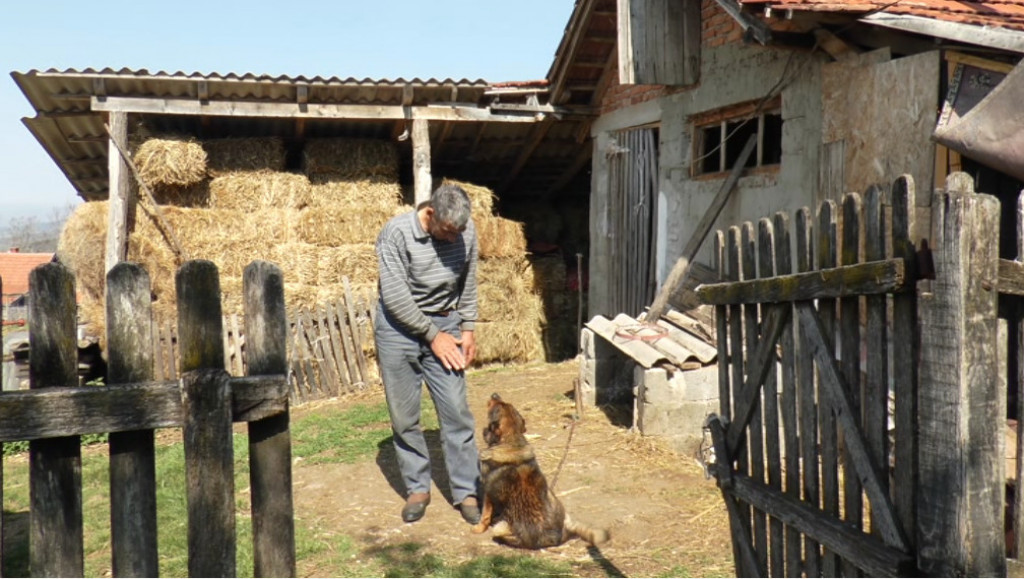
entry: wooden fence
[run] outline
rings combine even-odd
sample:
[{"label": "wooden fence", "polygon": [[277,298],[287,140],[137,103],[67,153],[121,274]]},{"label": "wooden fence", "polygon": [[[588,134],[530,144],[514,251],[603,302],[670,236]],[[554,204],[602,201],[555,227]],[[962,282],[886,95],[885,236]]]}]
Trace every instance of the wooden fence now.
[{"label": "wooden fence", "polygon": [[[322,303],[313,309],[304,308],[288,314],[289,326],[287,345],[287,363],[291,402],[295,404],[336,396],[362,389],[378,381],[373,364],[366,357],[372,343],[372,330],[375,312],[373,296],[353,294],[345,277],[345,295],[337,300]],[[178,344],[176,323],[167,322],[156,325],[153,334],[154,362],[157,380],[173,380],[178,378]],[[244,316],[233,315],[223,317],[223,346],[225,354],[224,367],[232,376],[246,375]]]},{"label": "wooden fence", "polygon": [[32,347],[29,391],[0,392],[0,442],[29,440],[30,486],[30,571],[32,576],[84,576],[80,435],[109,433],[112,572],[116,576],[158,576],[154,428],[180,427],[183,433],[188,511],[188,571],[190,576],[237,577],[232,422],[248,422],[255,576],[296,576],[292,495],[284,297],[280,269],[265,262],[252,262],[244,272],[246,354],[247,376],[231,378],[224,368],[224,346],[218,274],[212,261],[186,262],[177,273],[180,381],[155,380],[155,355],[148,274],[135,264],[119,263],[107,275],[108,384],[104,386],[78,387],[74,279],[67,267],[56,263],[40,266],[30,274],[31,310],[29,330]]},{"label": "wooden fence", "polygon": [[[915,191],[909,176],[899,179],[889,192],[876,188],[822,204],[815,215],[803,208],[793,223],[784,212],[772,217],[716,233],[720,282],[699,287],[698,296],[716,306],[720,369],[720,412],[707,420],[715,451],[713,470],[729,513],[738,576],[899,576],[919,573],[935,576],[1005,575],[1004,499],[1006,480],[1003,466],[1006,390],[1000,383],[996,352],[997,298],[1000,294],[1024,295],[1024,263],[998,260],[999,203],[992,197],[975,193],[967,175],[955,173],[932,199],[933,253],[913,247]],[[1018,506],[1014,520],[1020,530],[1022,509]]]}]

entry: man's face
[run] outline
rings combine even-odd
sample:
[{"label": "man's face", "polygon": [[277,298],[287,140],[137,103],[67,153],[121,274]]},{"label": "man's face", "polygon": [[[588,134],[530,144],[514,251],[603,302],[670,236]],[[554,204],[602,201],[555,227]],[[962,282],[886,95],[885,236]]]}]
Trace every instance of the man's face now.
[{"label": "man's face", "polygon": [[428,233],[437,240],[448,242],[454,242],[466,227],[458,228],[448,223],[443,223],[435,218],[431,218],[429,226]]}]

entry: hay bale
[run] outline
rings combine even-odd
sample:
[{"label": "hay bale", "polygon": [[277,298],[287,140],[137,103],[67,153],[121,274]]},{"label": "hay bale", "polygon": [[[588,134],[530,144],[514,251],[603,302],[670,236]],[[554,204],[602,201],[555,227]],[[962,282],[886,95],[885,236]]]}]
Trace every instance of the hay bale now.
[{"label": "hay bale", "polygon": [[542,300],[533,291],[534,277],[531,265],[523,257],[481,260],[478,265],[478,320],[485,321],[533,320],[540,322],[543,318]]},{"label": "hay bale", "polygon": [[205,208],[210,206],[210,181],[206,179],[198,183],[190,186],[176,186],[162,185],[149,188],[155,200],[158,205],[171,205],[181,207]]},{"label": "hay bale", "polygon": [[104,201],[80,203],[65,222],[58,240],[57,259],[68,267],[76,278],[76,288],[83,299],[102,300],[105,293],[105,257],[103,249],[106,243],[108,212],[108,202]]},{"label": "hay bale", "polygon": [[496,197],[492,190],[486,187],[446,178],[442,182],[442,184],[453,184],[459,186],[467,193],[471,203],[471,212],[475,220],[479,219],[483,217],[493,215],[493,208]]},{"label": "hay bale", "polygon": [[269,209],[302,209],[310,204],[311,186],[307,177],[301,174],[266,170],[226,172],[211,180],[209,187],[209,206],[218,209],[229,209],[243,211],[255,211]]},{"label": "hay bale", "polygon": [[277,244],[272,250],[268,261],[275,263],[281,268],[285,283],[291,283],[307,285],[316,283],[318,275],[317,267],[321,248],[307,243],[294,242],[290,243]]},{"label": "hay bale", "polygon": [[526,241],[522,223],[495,216],[484,216],[474,218],[477,232],[479,256],[482,259],[512,257],[525,255],[526,249]]},{"label": "hay bale", "polygon": [[534,320],[529,321],[509,321],[479,322],[476,326],[475,335],[477,346],[477,356],[473,365],[481,365],[491,363],[521,363],[544,360],[542,327]]},{"label": "hay bale", "polygon": [[310,205],[316,207],[332,206],[343,207],[374,207],[391,210],[402,205],[402,192],[401,187],[396,181],[378,176],[356,179],[343,179],[331,176],[319,175],[313,177],[310,198]]},{"label": "hay bale", "polygon": [[333,247],[374,241],[385,223],[401,209],[369,206],[359,207],[342,207],[324,206],[322,207],[309,207],[299,212],[296,230],[298,241],[326,247]]},{"label": "hay bale", "polygon": [[303,150],[303,169],[308,176],[325,175],[335,179],[359,179],[377,177],[390,181],[398,181],[398,158],[396,146],[388,140],[360,139],[332,139],[312,139],[307,141]]},{"label": "hay bale", "polygon": [[319,247],[316,265],[317,276],[315,282],[321,286],[328,286],[343,283],[343,278],[347,277],[351,283],[360,285],[371,284],[376,284],[378,277],[378,264],[374,243],[356,243],[332,247]]},{"label": "hay bale", "polygon": [[201,144],[193,140],[184,138],[152,138],[143,142],[135,152],[133,160],[143,181],[151,187],[164,186],[188,186],[200,183],[207,175],[207,155]]},{"label": "hay bale", "polygon": [[280,137],[255,137],[253,138],[235,138],[210,140],[204,141],[202,145],[207,154],[207,163],[208,173],[214,177],[237,171],[255,171],[259,170],[284,171],[286,164],[286,153],[283,141]]}]

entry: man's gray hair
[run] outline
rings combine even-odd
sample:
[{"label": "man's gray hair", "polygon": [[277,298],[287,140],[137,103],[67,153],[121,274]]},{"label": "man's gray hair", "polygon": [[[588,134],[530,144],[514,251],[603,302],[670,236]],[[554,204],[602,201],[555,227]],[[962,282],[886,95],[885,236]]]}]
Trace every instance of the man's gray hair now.
[{"label": "man's gray hair", "polygon": [[471,210],[471,205],[468,195],[460,186],[448,183],[442,185],[433,191],[430,200],[430,205],[434,210],[434,214],[439,223],[450,225],[462,230],[468,222]]}]

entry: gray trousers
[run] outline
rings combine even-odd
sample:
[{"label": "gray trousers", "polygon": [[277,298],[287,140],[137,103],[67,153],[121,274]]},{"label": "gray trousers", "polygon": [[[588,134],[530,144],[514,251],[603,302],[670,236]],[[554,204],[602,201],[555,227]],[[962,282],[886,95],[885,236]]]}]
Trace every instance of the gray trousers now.
[{"label": "gray trousers", "polygon": [[[460,504],[467,496],[476,496],[479,477],[479,467],[474,418],[468,407],[465,373],[447,370],[433,353],[427,343],[410,335],[394,323],[379,305],[374,330],[377,355],[393,430],[393,440],[399,468],[408,493],[430,492],[431,478],[428,448],[420,425],[422,386],[425,381],[439,419],[441,440],[454,505]],[[458,337],[460,317],[453,311],[447,316],[433,316],[432,320],[442,330]]]}]

